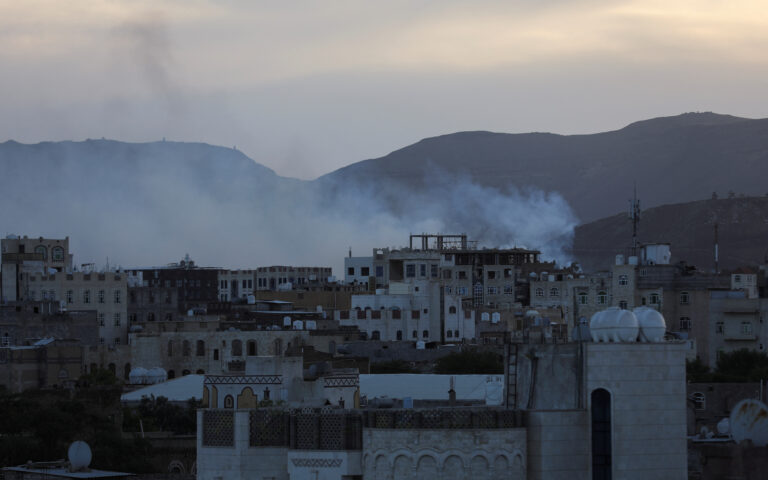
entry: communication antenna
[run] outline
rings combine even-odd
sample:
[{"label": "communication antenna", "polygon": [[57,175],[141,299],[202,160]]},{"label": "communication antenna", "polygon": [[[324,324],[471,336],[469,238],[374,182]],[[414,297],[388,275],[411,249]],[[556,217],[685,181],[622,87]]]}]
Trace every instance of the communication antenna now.
[{"label": "communication antenna", "polygon": [[718,224],[719,223],[715,222],[714,227],[714,252],[715,274],[718,275],[719,273],[719,252],[718,229]]},{"label": "communication antenna", "polygon": [[641,212],[639,199],[637,198],[637,194],[636,183],[634,186],[634,192],[633,199],[630,199],[629,218],[633,223],[633,229],[632,248],[631,252],[632,256],[637,256],[637,249],[638,245],[637,238],[637,232],[638,226],[640,219],[640,212]]}]

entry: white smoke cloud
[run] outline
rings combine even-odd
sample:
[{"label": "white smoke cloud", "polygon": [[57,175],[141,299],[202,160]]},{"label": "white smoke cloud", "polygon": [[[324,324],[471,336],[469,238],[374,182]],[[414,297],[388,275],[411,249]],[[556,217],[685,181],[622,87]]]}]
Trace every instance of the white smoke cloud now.
[{"label": "white smoke cloud", "polygon": [[[561,195],[534,190],[498,189],[479,184],[469,177],[441,171],[429,165],[413,184],[396,183],[375,177],[352,183],[329,176],[313,182],[286,179],[256,165],[237,151],[204,145],[160,143],[146,145],[93,141],[89,142],[22,146],[0,145],[0,161],[10,174],[0,180],[0,186],[15,207],[0,209],[2,233],[55,237],[69,236],[76,263],[118,264],[125,267],[161,265],[181,259],[188,252],[199,265],[238,268],[285,264],[331,266],[338,276],[349,247],[358,256],[370,255],[373,248],[406,245],[410,233],[465,233],[482,245],[492,247],[522,246],[543,251],[543,258],[565,262],[577,219]],[[34,176],[27,170],[34,163]]]}]

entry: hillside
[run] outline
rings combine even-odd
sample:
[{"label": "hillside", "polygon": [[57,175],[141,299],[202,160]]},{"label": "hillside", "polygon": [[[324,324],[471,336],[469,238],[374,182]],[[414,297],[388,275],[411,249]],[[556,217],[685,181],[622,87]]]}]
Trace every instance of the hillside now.
[{"label": "hillside", "polygon": [[469,175],[479,184],[500,188],[540,189],[549,192],[560,192],[582,222],[592,221],[624,209],[634,183],[647,206],[683,202],[709,197],[714,190],[723,194],[729,190],[750,195],[763,195],[766,189],[762,180],[768,173],[768,119],[752,120],[711,113],[690,113],[672,117],[658,118],[634,123],[617,131],[587,135],[564,136],[546,133],[511,134],[484,132],[463,132],[426,139],[377,159],[362,161],[328,174],[319,180],[348,184],[370,184],[374,179],[401,184],[411,189],[424,186],[425,172],[442,171]]},{"label": "hillside", "polygon": [[[742,197],[729,199],[708,200],[661,206],[650,209],[642,213],[638,236],[640,243],[666,242],[671,244],[673,263],[683,260],[704,270],[712,270],[714,266],[714,224],[718,223],[718,234],[721,269],[730,269],[746,265],[754,265],[762,263],[768,254],[768,197]],[[632,236],[632,225],[626,214],[619,214],[576,227],[572,254],[586,270],[607,269],[619,253],[628,255]]]}]

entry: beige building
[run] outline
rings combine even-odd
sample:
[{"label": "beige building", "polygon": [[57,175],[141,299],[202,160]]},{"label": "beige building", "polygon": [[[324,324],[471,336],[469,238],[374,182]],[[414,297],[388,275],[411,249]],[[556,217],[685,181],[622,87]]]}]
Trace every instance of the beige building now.
[{"label": "beige building", "polygon": [[39,341],[29,346],[18,346],[0,347],[0,386],[4,387],[11,392],[20,392],[29,389],[60,387],[72,387],[83,372],[83,348],[77,341],[61,341],[48,338]]},{"label": "beige building", "polygon": [[70,273],[53,273],[47,274],[33,273],[28,276],[28,293],[25,300],[38,301],[59,301],[63,309],[82,310],[96,310],[97,315],[100,343],[114,345],[127,344],[128,324],[127,306],[128,302],[126,274],[119,272],[72,272]]},{"label": "beige building", "polygon": [[246,301],[249,295],[253,295],[256,290],[255,284],[256,282],[256,270],[245,269],[247,270],[218,270],[218,280],[219,300],[225,302]]},{"label": "beige building", "polygon": [[564,322],[569,332],[581,320],[588,322],[593,314],[610,306],[612,287],[612,279],[608,273],[601,273],[585,275],[566,270],[543,272],[530,280],[530,307],[537,310],[547,309],[560,311],[560,318],[549,318],[557,323]]},{"label": "beige building", "polygon": [[69,236],[62,239],[54,239],[21,237],[10,235],[0,241],[0,249],[2,253],[2,265],[0,269],[0,299],[7,302],[28,299],[28,286],[27,281],[30,274],[48,273],[55,271],[59,273],[72,271],[72,256],[69,251]]}]

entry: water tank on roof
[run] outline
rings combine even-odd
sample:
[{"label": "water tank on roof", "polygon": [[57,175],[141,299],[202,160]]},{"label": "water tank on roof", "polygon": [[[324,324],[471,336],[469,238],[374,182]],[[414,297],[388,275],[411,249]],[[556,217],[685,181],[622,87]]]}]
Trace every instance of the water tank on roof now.
[{"label": "water tank on roof", "polygon": [[599,342],[633,342],[637,340],[639,329],[638,321],[633,312],[615,307],[610,307],[608,309],[595,313],[590,320],[590,333],[594,341]]},{"label": "water tank on roof", "polygon": [[617,254],[615,258],[615,264],[621,266],[619,265],[624,265],[624,255],[620,254]]},{"label": "water tank on roof", "polygon": [[292,323],[291,317],[287,316],[283,317],[283,326],[286,327],[291,327]]},{"label": "water tank on roof", "polygon": [[297,321],[293,321],[293,330],[303,330],[303,321],[299,320],[295,320]]},{"label": "water tank on roof", "polygon": [[739,443],[745,440],[750,440],[755,447],[763,447],[768,445],[768,406],[759,400],[751,399],[744,399],[735,405],[731,412],[729,423],[731,433],[734,441]]},{"label": "water tank on roof", "polygon": [[426,343],[423,341],[417,341],[416,344],[416,349],[420,350],[424,350],[426,346]]},{"label": "water tank on roof", "polygon": [[490,316],[488,312],[482,312],[481,315],[481,321],[490,321]]},{"label": "water tank on roof", "polygon": [[256,299],[254,295],[251,294],[247,296],[247,304],[249,305],[253,305],[256,303]]},{"label": "water tank on roof", "polygon": [[500,322],[500,313],[498,312],[493,312],[491,318],[491,323],[493,323],[495,324]]},{"label": "water tank on roof", "polygon": [[639,333],[639,340],[642,342],[650,342],[657,343],[663,341],[666,330],[666,325],[665,320],[661,313],[654,309],[645,306],[641,306],[633,310],[637,318],[640,330]]},{"label": "water tank on roof", "polygon": [[316,321],[312,320],[307,320],[306,323],[306,329],[309,330],[317,330],[317,325]]},{"label": "water tank on roof", "polygon": [[638,265],[638,257],[636,256],[630,256],[628,259],[628,264],[631,265]]},{"label": "water tank on roof", "polygon": [[135,385],[141,385],[149,383],[147,378],[148,370],[144,368],[140,367],[134,367],[129,373],[129,383]]},{"label": "water tank on roof", "polygon": [[160,367],[152,367],[147,372],[147,377],[148,383],[154,384],[164,382],[167,380],[167,374],[166,370]]}]

